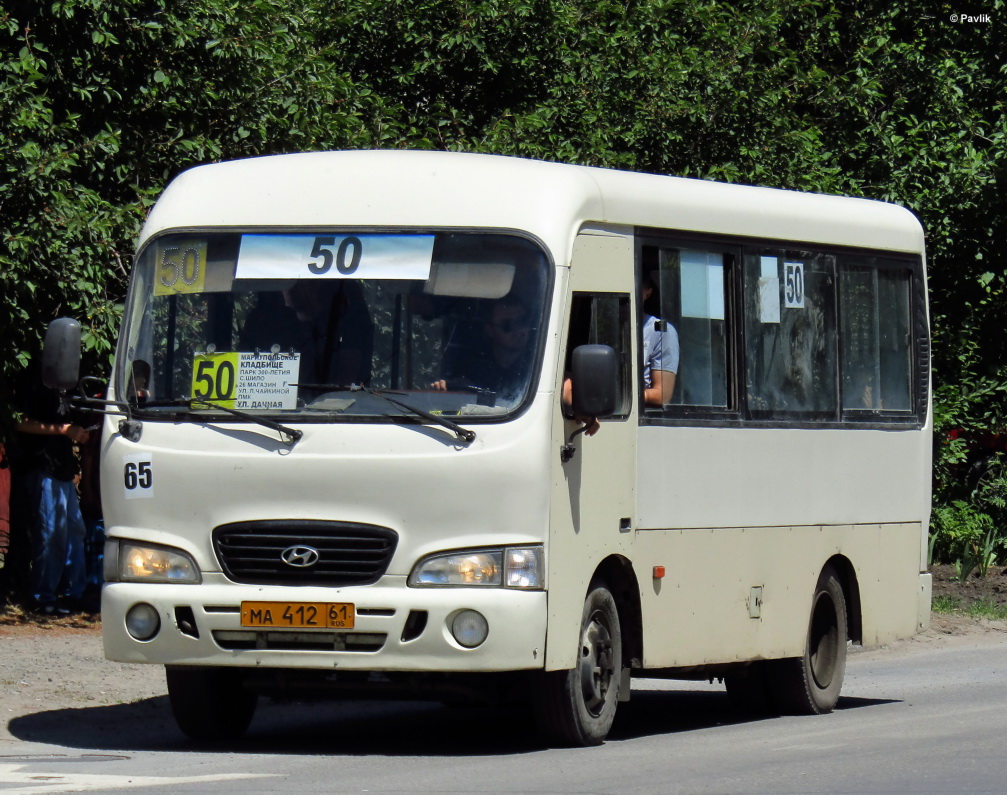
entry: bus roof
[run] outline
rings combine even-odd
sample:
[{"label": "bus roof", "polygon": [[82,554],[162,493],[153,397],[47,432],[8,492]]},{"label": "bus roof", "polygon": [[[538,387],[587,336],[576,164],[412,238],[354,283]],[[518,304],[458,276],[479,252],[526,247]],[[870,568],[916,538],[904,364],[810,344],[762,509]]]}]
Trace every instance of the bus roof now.
[{"label": "bus roof", "polygon": [[921,225],[907,209],[882,202],[480,154],[423,151],[379,150],[301,153],[223,162],[189,169],[172,181],[149,215],[139,242],[166,229],[247,228],[471,228],[524,230],[540,238],[557,253],[568,250],[572,237],[583,223],[613,224],[921,254],[925,244]]}]

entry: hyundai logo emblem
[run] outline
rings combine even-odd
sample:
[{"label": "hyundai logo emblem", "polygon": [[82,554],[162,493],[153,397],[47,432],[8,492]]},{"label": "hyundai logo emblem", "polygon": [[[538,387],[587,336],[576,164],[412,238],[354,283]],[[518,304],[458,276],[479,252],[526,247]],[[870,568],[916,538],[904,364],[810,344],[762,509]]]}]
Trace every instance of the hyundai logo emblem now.
[{"label": "hyundai logo emblem", "polygon": [[308,546],[298,545],[294,545],[283,550],[280,555],[281,559],[289,566],[301,568],[307,568],[316,564],[320,560],[320,555],[317,549]]}]

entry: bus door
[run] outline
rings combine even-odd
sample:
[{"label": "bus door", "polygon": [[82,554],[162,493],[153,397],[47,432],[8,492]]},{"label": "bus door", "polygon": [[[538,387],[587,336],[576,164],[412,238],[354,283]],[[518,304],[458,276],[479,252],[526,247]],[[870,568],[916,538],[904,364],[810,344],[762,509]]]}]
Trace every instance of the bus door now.
[{"label": "bus door", "polygon": [[[601,421],[600,430],[591,437],[579,433],[573,440],[574,454],[565,462],[555,459],[560,468],[554,502],[550,560],[550,634],[547,652],[547,667],[571,668],[585,596],[596,566],[610,554],[623,554],[630,558],[635,510],[637,401],[633,362],[636,356],[636,336],[633,332],[633,247],[630,238],[597,232],[580,233],[575,242],[570,275],[570,318],[564,355],[567,373],[573,349],[582,344],[604,344],[613,347],[620,356],[621,395],[616,415]],[[567,435],[578,426],[569,420],[562,424]]]}]

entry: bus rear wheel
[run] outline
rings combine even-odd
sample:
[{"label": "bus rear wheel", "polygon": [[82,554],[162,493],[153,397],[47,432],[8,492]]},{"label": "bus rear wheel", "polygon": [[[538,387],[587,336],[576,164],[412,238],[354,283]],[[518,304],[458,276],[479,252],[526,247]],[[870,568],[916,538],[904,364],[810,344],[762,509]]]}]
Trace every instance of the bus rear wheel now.
[{"label": "bus rear wheel", "polygon": [[563,746],[588,746],[602,744],[610,731],[617,708],[622,669],[622,642],[619,615],[613,596],[604,584],[594,584],[585,600],[579,638],[578,660],[574,668],[566,671],[543,672],[540,679],[541,687],[536,703],[538,722],[543,735],[550,741]]},{"label": "bus rear wheel", "polygon": [[242,672],[235,668],[165,666],[169,699],[176,722],[184,734],[193,740],[205,743],[230,741],[242,735],[252,720],[257,704],[257,694],[244,688]]},{"label": "bus rear wheel", "polygon": [[838,574],[830,565],[822,571],[815,590],[805,650],[803,657],[774,661],[770,678],[775,704],[782,712],[790,714],[822,714],[831,712],[838,700],[845,673],[847,650],[847,614],[845,597]]}]

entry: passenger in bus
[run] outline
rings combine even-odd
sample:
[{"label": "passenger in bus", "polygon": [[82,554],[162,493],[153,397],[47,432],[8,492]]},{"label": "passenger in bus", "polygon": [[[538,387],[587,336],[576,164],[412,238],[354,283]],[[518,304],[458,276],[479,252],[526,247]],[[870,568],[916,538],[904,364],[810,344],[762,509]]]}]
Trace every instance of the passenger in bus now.
[{"label": "passenger in bus", "polygon": [[149,363],[144,360],[136,359],[130,367],[130,375],[127,387],[127,401],[141,405],[145,403],[150,396],[149,382],[151,369]]},{"label": "passenger in bus", "polygon": [[826,321],[823,311],[810,303],[805,309],[784,311],[778,324],[773,324],[772,334],[765,333],[762,345],[771,347],[772,357],[763,377],[760,397],[762,406],[771,410],[813,412],[834,410],[833,402],[835,393],[833,382],[834,364],[830,356],[831,349],[826,344]]},{"label": "passenger in bus", "polygon": [[327,280],[301,280],[285,294],[287,301],[296,313],[304,340],[301,347],[300,383],[337,386],[369,385],[371,376],[373,341],[373,325],[359,281],[347,279]]},{"label": "passenger in bus", "polygon": [[672,325],[647,311],[646,307],[655,290],[655,285],[651,276],[645,274],[642,287],[643,303],[646,313],[643,323],[643,384],[645,405],[660,407],[670,402],[674,391],[679,363],[680,351],[678,333]]},{"label": "passenger in bus", "polygon": [[278,291],[267,291],[258,293],[256,305],[246,316],[239,339],[239,350],[243,352],[258,352],[270,353],[275,345],[279,352],[302,351],[307,342],[307,329],[302,323],[295,309],[287,304],[285,293]]},{"label": "passenger in bus", "polygon": [[432,389],[442,391],[472,389],[481,390],[506,400],[516,399],[523,391],[529,375],[530,356],[529,343],[530,321],[527,308],[515,296],[508,296],[491,304],[482,326],[482,339],[480,343],[461,352],[455,361],[446,363],[444,377],[430,385]]}]

